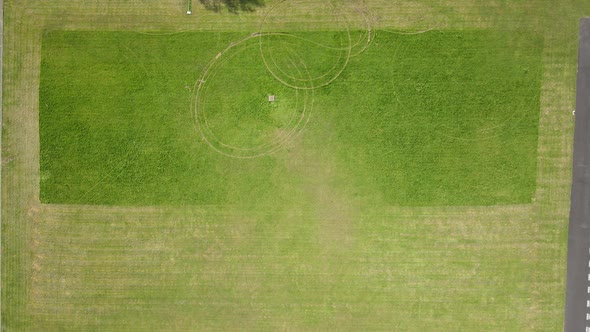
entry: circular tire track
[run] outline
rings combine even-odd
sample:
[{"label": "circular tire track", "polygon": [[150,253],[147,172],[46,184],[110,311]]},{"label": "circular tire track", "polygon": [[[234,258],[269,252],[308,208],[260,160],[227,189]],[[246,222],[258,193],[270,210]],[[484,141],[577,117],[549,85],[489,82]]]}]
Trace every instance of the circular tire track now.
[{"label": "circular tire track", "polygon": [[[283,18],[275,12],[291,13],[290,6],[294,5],[299,6],[304,3],[325,4],[321,2],[288,1],[284,0],[272,7],[263,17],[259,32],[230,45],[219,53],[209,62],[195,86],[196,93],[191,106],[197,130],[205,143],[219,153],[229,157],[242,158],[254,158],[267,155],[281,149],[298,136],[308,123],[313,106],[313,90],[328,85],[338,78],[349,63],[350,58],[364,52],[372,40],[371,21],[364,10],[350,6],[337,7],[330,5],[326,7],[331,18],[330,27],[338,26],[335,45],[320,42],[292,33],[282,31],[281,27],[268,24],[269,18]],[[224,126],[218,127],[212,117],[219,116],[208,101],[210,95],[216,96],[212,89],[219,89],[211,83],[221,79],[219,73],[227,70],[232,58],[242,52],[248,52],[252,46],[257,46],[257,53],[261,62],[262,70],[267,73],[284,88],[291,89],[294,96],[288,121],[275,128],[272,134],[267,132],[261,135],[257,144],[236,144],[235,139],[252,140],[256,128],[242,128],[248,123],[241,123],[232,129],[242,130],[229,140],[224,137]],[[233,120],[239,122],[242,109],[240,105],[229,105],[234,108],[228,112],[230,117],[234,116]],[[358,38],[352,43],[350,24],[355,20],[360,23],[361,28],[357,25]],[[229,106],[222,105],[216,111],[221,112]],[[251,102],[243,104],[246,109],[251,108]],[[333,64],[327,65],[326,61],[333,60]],[[278,96],[279,100],[287,96]],[[322,19],[327,16],[322,12]]]},{"label": "circular tire track", "polygon": [[[228,63],[234,57],[249,50],[258,54],[257,45],[257,36],[251,36],[231,45],[219,54],[209,63],[197,84],[196,94],[192,108],[197,128],[204,141],[213,149],[226,156],[240,158],[253,158],[270,154],[281,148],[297,136],[307,123],[313,104],[313,93],[310,91],[292,90],[294,105],[288,120],[281,128],[275,128],[278,133],[267,133],[268,138],[263,143],[254,145],[237,145],[223,139],[219,132],[219,128],[215,128],[209,120],[211,108],[207,101],[211,91],[209,90],[215,81],[219,72],[225,70]],[[306,69],[304,64],[297,60],[297,55],[293,54],[290,60],[298,72],[305,73]],[[217,110],[223,112],[223,106]],[[287,97],[283,95],[278,98]],[[239,79],[248,79],[243,77]]]}]

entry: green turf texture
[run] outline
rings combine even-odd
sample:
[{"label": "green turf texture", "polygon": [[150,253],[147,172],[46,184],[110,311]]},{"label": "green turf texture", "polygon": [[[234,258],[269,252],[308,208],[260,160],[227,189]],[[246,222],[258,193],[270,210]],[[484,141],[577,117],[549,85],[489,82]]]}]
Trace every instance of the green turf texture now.
[{"label": "green turf texture", "polygon": [[[380,30],[366,52],[352,58],[340,76],[329,85],[314,91],[313,116],[300,139],[306,148],[334,153],[350,178],[342,179],[373,193],[389,205],[479,205],[529,203],[535,190],[537,133],[542,40],[537,36],[512,32],[475,31],[431,32],[418,35],[400,35]],[[196,129],[191,108],[196,82],[209,61],[230,43],[245,36],[233,33],[186,33],[167,35],[154,35],[126,32],[56,32],[46,32],[43,38],[40,93],[41,201],[48,203],[124,205],[245,204],[278,194],[286,178],[297,182],[280,156],[288,156],[289,149],[255,159],[234,159],[217,153],[202,141]],[[271,133],[285,124],[284,119],[268,111],[258,113],[266,94],[277,92],[277,96],[292,94],[291,90],[272,78],[262,65],[256,47],[250,47],[228,71],[218,70],[217,87],[209,88],[207,103],[220,109],[210,117],[217,133],[236,144],[263,141],[265,136],[256,136],[258,132]],[[301,35],[326,43],[343,40],[337,32],[316,32]],[[309,61],[318,49],[298,48],[300,58]]]},{"label": "green turf texture", "polygon": [[55,32],[47,35],[44,40],[40,94],[41,179],[41,200],[50,203],[77,203],[114,205],[219,204],[237,201],[235,195],[244,194],[243,188],[247,187],[251,194],[263,195],[268,189],[273,160],[269,158],[246,161],[236,160],[219,155],[202,143],[194,125],[190,104],[194,94],[192,90],[203,68],[212,57],[231,40],[240,37],[230,34],[183,34],[156,36],[134,33],[101,33]]},{"label": "green turf texture", "polygon": [[319,92],[319,102],[325,109],[318,113],[327,115],[325,121],[331,123],[339,142],[343,143],[338,149],[350,167],[355,170],[360,185],[367,182],[379,187],[388,203],[404,205],[473,205],[529,203],[535,191],[537,138],[540,101],[541,60],[542,40],[535,36],[487,31],[467,31],[463,32],[432,32],[415,35],[398,35],[382,32],[362,56],[353,59],[349,67],[334,84]]}]

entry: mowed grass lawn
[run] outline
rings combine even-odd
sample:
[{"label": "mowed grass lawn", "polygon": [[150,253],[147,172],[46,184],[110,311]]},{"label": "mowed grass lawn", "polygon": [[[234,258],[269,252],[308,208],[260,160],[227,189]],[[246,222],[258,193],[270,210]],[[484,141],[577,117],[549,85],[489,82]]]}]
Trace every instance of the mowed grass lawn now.
[{"label": "mowed grass lawn", "polygon": [[[348,174],[347,181],[391,205],[486,205],[530,202],[535,189],[537,133],[541,71],[540,54],[543,42],[539,36],[516,32],[472,30],[403,35],[379,30],[366,52],[352,58],[340,76],[331,85],[313,91],[313,113],[303,134],[292,143],[305,142],[305,148],[330,152]],[[297,181],[282,156],[288,157],[289,149],[255,159],[235,159],[220,154],[204,143],[196,129],[191,103],[195,95],[195,85],[207,63],[229,44],[245,36],[233,33],[184,33],[161,35],[126,32],[94,32],[52,31],[43,35],[40,94],[41,200],[46,203],[125,205],[243,204],[277,195],[287,179]],[[218,108],[211,117],[218,133],[226,130],[219,125],[235,126],[223,132],[230,138],[243,132],[247,141],[250,129],[271,131],[285,124],[273,120],[272,109],[263,108],[256,112],[267,94],[276,92],[278,98],[291,92],[266,71],[259,57],[258,47],[250,47],[234,57],[239,63],[225,71],[220,66],[216,87],[207,90],[207,104]],[[338,32],[311,32],[303,35],[320,42],[338,40]],[[300,50],[302,59],[313,59],[314,47]]]}]

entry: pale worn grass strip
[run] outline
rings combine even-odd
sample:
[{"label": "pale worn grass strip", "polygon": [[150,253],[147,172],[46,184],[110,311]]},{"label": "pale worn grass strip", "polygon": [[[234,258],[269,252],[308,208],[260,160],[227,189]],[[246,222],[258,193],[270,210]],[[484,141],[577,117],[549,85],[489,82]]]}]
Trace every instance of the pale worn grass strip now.
[{"label": "pale worn grass strip", "polygon": [[[185,15],[185,1],[171,0],[155,3],[148,1],[132,1],[98,1],[81,3],[74,1],[39,1],[28,3],[26,7],[28,15],[32,17],[41,17],[45,28],[52,29],[83,30],[149,30],[192,31],[209,30],[232,31],[257,31],[265,12],[282,1],[268,1],[266,6],[251,14],[236,15],[227,13],[211,13],[197,3],[192,8],[193,15]],[[377,29],[401,29],[408,30],[488,28],[502,26],[510,27],[539,28],[539,18],[531,14],[537,10],[539,3],[534,1],[508,5],[494,1],[488,1],[480,3],[465,0],[452,2],[437,0],[419,2],[409,1],[359,1],[353,5],[366,14]],[[285,14],[281,22],[307,22],[306,26],[297,28],[318,30],[334,28],[324,23],[333,21],[330,13],[325,11],[325,2],[317,1],[303,1],[299,11],[295,10]],[[20,7],[20,4],[12,3],[11,7]]]},{"label": "pale worn grass strip", "polygon": [[30,313],[28,309],[31,264],[29,260],[31,250],[30,243],[30,233],[31,209],[37,204],[39,195],[38,188],[38,143],[37,90],[39,74],[40,36],[39,32],[35,27],[20,23],[27,20],[25,11],[9,10],[5,11],[4,22],[4,60],[3,122],[2,208],[2,263],[3,271],[2,278],[3,326],[14,329],[28,329]]},{"label": "pale worn grass strip", "polygon": [[[59,326],[65,319],[87,329],[99,324],[88,319],[92,315],[112,317],[122,310],[132,317],[145,310],[166,316],[168,311],[179,310],[188,305],[199,312],[212,307],[241,309],[239,304],[216,296],[209,297],[197,291],[203,287],[216,287],[221,280],[245,279],[249,282],[235,289],[239,292],[247,292],[248,287],[255,287],[266,276],[281,276],[281,266],[300,259],[297,253],[283,255],[270,251],[255,254],[239,249],[241,244],[259,241],[273,243],[273,237],[256,239],[254,225],[260,221],[259,217],[246,218],[242,215],[178,215],[128,214],[124,211],[104,215],[89,213],[61,215],[57,212],[42,209],[34,222],[33,301],[30,306],[35,312],[37,326]],[[436,321],[433,308],[455,306],[480,292],[487,302],[484,311],[468,305],[465,313],[485,317],[510,317],[510,310],[501,314],[499,301],[507,301],[509,295],[496,292],[509,285],[515,289],[525,289],[527,280],[526,273],[530,268],[517,267],[516,263],[525,262],[534,246],[519,239],[534,224],[525,218],[506,221],[513,213],[506,211],[484,220],[479,216],[429,215],[421,218],[386,216],[373,219],[368,228],[359,220],[356,241],[363,244],[349,260],[358,268],[339,272],[329,261],[319,265],[309,260],[301,261],[309,266],[296,271],[295,278],[329,279],[335,276],[373,280],[375,287],[384,282],[388,285],[382,292],[399,295],[384,303],[384,308],[403,310],[403,306],[413,303],[418,296],[424,308],[418,314],[420,324]],[[138,289],[151,289],[170,292],[176,292],[174,284],[184,290],[174,297],[136,299]],[[321,310],[323,304],[311,299],[304,303],[289,302],[289,312],[297,316],[304,315],[305,310]],[[495,269],[505,265],[513,266],[514,274],[495,280]],[[261,313],[270,310],[262,298],[255,297],[249,305]],[[443,326],[456,325],[458,317],[443,316]],[[336,301],[332,307],[345,312],[351,303]],[[284,215],[273,218],[276,223],[290,222]],[[263,269],[253,262],[272,262],[278,258],[282,263],[263,264]],[[360,311],[363,303],[351,307]],[[190,251],[191,241],[198,247]],[[497,261],[498,254],[506,259]],[[388,248],[385,256],[382,248]]]},{"label": "pale worn grass strip", "polygon": [[[539,268],[533,271],[531,283],[531,297],[527,328],[538,330],[545,328],[557,330],[562,328],[565,293],[567,230],[571,184],[571,169],[574,119],[572,112],[575,106],[575,86],[577,43],[577,19],[567,20],[562,17],[547,21],[543,59],[544,75],[541,90],[541,108],[539,126],[537,191],[535,196],[534,221],[537,226],[536,233],[539,240],[533,259],[537,262]],[[538,319],[539,315],[554,318],[546,321],[544,325]]]}]

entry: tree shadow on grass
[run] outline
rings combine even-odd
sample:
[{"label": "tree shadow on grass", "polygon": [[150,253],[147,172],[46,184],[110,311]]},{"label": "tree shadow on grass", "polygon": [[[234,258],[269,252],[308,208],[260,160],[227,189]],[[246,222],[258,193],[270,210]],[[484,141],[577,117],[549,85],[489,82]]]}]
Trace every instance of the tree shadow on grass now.
[{"label": "tree shadow on grass", "polygon": [[255,11],[258,7],[262,7],[265,5],[264,0],[198,0],[203,4],[206,9],[211,10],[216,12],[220,12],[224,7],[230,12],[236,14],[240,12],[251,12]]}]

